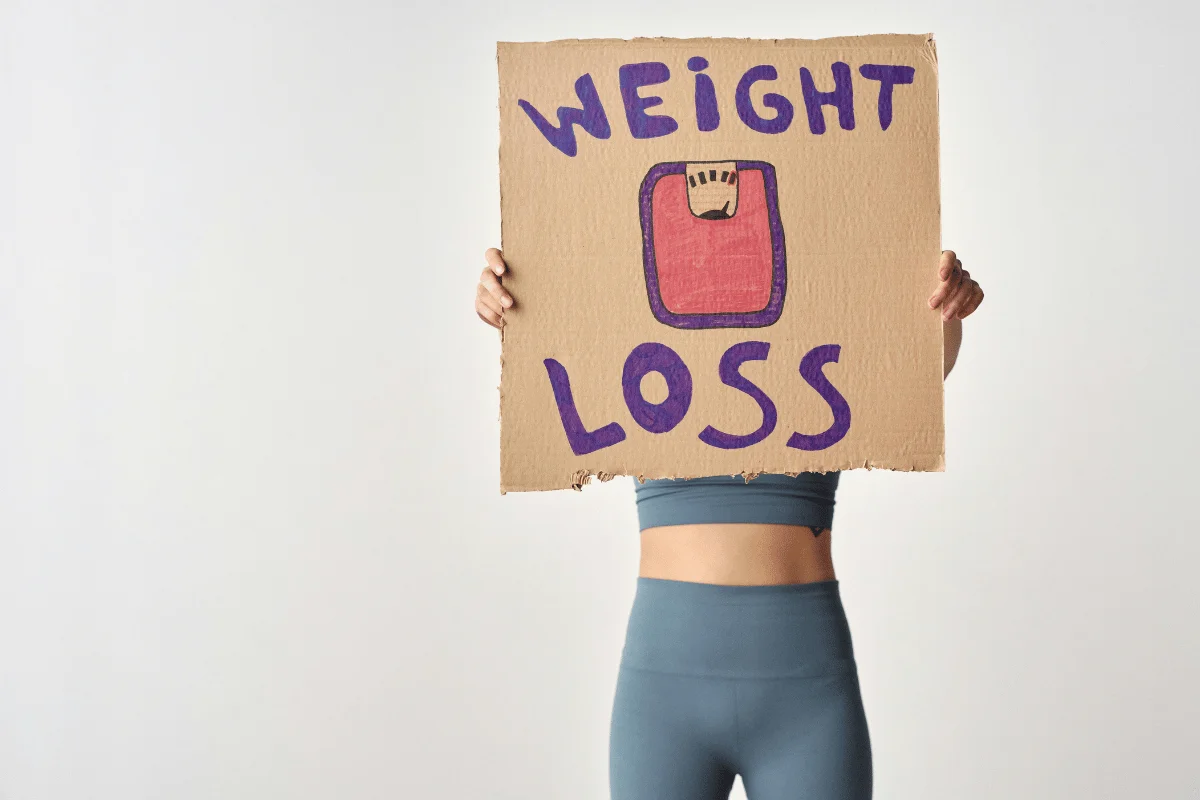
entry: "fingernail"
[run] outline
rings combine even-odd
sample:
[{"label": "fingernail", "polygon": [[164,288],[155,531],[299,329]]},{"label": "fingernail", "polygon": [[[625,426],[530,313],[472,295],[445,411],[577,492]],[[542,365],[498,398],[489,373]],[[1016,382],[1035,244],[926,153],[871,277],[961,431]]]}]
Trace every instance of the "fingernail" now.
[{"label": "fingernail", "polygon": [[501,300],[502,305],[506,307],[511,307],[513,301],[509,297],[505,296]]}]

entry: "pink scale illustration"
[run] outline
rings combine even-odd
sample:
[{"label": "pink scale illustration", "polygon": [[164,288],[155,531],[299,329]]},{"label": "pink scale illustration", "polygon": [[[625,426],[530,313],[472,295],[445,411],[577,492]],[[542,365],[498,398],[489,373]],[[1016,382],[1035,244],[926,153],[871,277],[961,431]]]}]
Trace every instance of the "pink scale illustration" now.
[{"label": "pink scale illustration", "polygon": [[780,317],[786,286],[786,262],[783,233],[779,215],[774,167],[762,161],[725,161],[721,162],[678,162],[654,165],[646,175],[640,193],[644,267],[650,306],[657,320],[676,328],[761,327],[773,324]]}]

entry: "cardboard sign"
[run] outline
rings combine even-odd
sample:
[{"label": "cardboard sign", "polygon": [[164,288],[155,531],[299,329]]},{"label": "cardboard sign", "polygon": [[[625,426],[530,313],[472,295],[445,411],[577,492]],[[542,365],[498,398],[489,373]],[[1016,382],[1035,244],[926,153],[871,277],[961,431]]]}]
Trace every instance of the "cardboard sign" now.
[{"label": "cardboard sign", "polygon": [[501,395],[501,492],[578,487],[592,476],[684,477],[876,468],[941,471],[944,462],[941,319],[926,303],[937,285],[940,239],[936,58],[932,35],[883,35],[816,40],[650,39],[499,43],[502,248],[510,270],[504,281],[516,299],[503,332]]}]

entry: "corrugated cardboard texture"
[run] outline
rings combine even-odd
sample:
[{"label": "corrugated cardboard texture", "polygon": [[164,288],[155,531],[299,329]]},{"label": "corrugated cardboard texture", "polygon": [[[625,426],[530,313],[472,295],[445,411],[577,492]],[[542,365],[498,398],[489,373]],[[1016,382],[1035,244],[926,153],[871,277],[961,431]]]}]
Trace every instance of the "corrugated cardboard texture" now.
[{"label": "corrugated cardboard texture", "polygon": [[[940,246],[937,67],[932,35],[882,35],[819,40],[647,39],[499,43],[502,244],[516,305],[505,313],[501,388],[501,491],[576,488],[594,476],[634,475],[647,478],[879,468],[936,471],[944,464],[941,320],[926,303],[935,288]],[[566,138],[559,107],[581,120]],[[722,378],[721,363],[750,357]],[[880,98],[891,86],[890,121]],[[565,402],[567,381],[578,422]]]}]

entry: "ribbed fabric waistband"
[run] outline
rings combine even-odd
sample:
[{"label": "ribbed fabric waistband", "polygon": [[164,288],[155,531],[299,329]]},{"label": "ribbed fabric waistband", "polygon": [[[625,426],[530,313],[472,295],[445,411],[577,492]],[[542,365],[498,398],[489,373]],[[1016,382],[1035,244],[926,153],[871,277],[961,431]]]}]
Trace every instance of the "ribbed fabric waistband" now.
[{"label": "ribbed fabric waistband", "polygon": [[750,678],[817,676],[855,671],[853,646],[837,580],[797,584],[753,586],[733,586],[639,577],[629,620],[621,667],[669,673],[719,677]]}]

